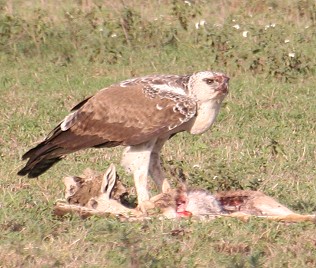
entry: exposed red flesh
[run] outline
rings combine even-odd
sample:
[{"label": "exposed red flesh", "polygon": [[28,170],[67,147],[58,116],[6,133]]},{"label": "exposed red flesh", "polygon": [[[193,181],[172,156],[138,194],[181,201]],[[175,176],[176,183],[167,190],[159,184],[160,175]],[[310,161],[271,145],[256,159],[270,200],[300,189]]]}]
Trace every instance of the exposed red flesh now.
[{"label": "exposed red flesh", "polygon": [[188,211],[180,211],[182,212],[177,212],[177,216],[180,217],[191,217],[192,215],[192,213]]}]

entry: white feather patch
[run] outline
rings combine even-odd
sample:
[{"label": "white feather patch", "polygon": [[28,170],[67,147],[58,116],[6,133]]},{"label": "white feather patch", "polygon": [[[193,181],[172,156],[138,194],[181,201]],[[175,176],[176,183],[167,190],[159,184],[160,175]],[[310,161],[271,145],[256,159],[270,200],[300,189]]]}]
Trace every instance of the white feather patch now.
[{"label": "white feather patch", "polygon": [[62,122],[60,126],[61,130],[64,131],[68,130],[71,126],[70,122],[74,119],[76,112],[73,112],[71,113],[67,116],[65,118]]},{"label": "white feather patch", "polygon": [[154,89],[156,89],[160,91],[163,91],[175,93],[181,95],[186,95],[186,94],[183,88],[170,86],[166,84],[159,85],[155,84],[150,84],[150,86]]},{"label": "white feather patch", "polygon": [[164,107],[158,104],[156,106],[157,111],[158,110],[162,110],[163,108]]}]

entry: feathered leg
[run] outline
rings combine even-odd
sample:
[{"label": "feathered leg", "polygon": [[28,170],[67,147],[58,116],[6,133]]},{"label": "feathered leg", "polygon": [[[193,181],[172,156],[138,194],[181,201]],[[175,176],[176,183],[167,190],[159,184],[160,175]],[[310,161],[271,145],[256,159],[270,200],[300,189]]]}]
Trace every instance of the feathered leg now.
[{"label": "feathered leg", "polygon": [[158,139],[155,144],[151,153],[149,167],[149,173],[150,175],[153,179],[161,192],[166,192],[171,188],[169,183],[165,176],[165,174],[162,168],[160,158],[160,152],[164,144],[168,138],[164,138],[166,139]]},{"label": "feathered leg", "polygon": [[133,173],[139,206],[140,204],[150,199],[147,185],[147,180],[150,161],[151,154],[153,149],[156,142],[156,138],[150,141],[137,146],[127,147],[124,152],[121,164],[125,168],[127,172]]}]

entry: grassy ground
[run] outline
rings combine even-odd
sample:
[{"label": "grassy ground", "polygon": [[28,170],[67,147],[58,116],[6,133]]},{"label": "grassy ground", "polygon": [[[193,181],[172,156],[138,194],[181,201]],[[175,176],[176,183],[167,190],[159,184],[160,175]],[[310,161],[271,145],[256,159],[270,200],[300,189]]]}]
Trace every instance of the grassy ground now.
[{"label": "grassy ground", "polygon": [[[314,213],[316,209],[316,182],[315,178],[316,138],[315,120],[316,102],[315,79],[316,53],[316,10],[314,1],[251,1],[217,1],[213,4],[206,1],[160,1],[143,4],[135,0],[117,4],[107,1],[58,1],[41,1],[0,1],[0,103],[0,267],[251,267],[316,267],[316,238],[315,225],[306,223],[288,225],[256,219],[246,223],[233,219],[218,219],[210,222],[155,220],[138,223],[122,223],[115,219],[90,218],[85,220],[72,216],[61,219],[52,216],[52,208],[56,199],[64,197],[61,179],[67,174],[78,175],[86,166],[103,171],[110,162],[119,163],[121,148],[106,150],[92,150],[76,153],[68,157],[38,179],[30,180],[15,175],[22,165],[21,155],[46,135],[78,101],[104,87],[121,79],[153,73],[188,73],[203,69],[221,70],[231,77],[231,91],[212,130],[200,136],[180,134],[167,143],[163,151],[164,166],[172,182],[177,182],[173,175],[179,168],[183,169],[190,185],[202,187],[214,191],[232,189],[249,189],[262,190],[299,213]],[[131,178],[118,168],[126,185],[132,185]]]}]

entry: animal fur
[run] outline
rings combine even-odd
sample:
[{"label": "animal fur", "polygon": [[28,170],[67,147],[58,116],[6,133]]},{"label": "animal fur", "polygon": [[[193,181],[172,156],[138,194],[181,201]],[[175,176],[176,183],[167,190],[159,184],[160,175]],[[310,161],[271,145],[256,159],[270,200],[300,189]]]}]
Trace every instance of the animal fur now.
[{"label": "animal fur", "polygon": [[66,177],[64,181],[66,188],[65,195],[66,201],[58,202],[55,207],[55,214],[60,216],[69,213],[77,213],[84,217],[93,215],[106,216],[112,215],[118,217],[122,220],[141,220],[149,216],[161,216],[172,219],[173,218],[192,216],[196,218],[235,217],[243,220],[247,220],[251,217],[255,216],[271,220],[287,222],[315,221],[315,215],[301,215],[295,213],[272,198],[259,191],[242,190],[222,192],[213,195],[204,190],[198,189],[188,189],[184,184],[175,189],[170,189],[153,197],[149,200],[143,203],[145,214],[140,210],[127,207],[121,204],[121,198],[128,194],[126,189],[119,181],[117,177],[114,164],[110,166],[103,176],[88,169],[84,173],[82,177]]}]

